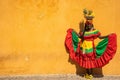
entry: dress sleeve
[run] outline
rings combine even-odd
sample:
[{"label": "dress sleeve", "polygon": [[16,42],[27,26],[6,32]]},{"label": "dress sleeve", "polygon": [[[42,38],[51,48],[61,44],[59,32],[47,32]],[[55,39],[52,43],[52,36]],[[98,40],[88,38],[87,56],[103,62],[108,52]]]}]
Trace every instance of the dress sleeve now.
[{"label": "dress sleeve", "polygon": [[93,38],[94,36],[94,39],[98,38],[101,34],[99,30],[96,30],[94,33]]}]

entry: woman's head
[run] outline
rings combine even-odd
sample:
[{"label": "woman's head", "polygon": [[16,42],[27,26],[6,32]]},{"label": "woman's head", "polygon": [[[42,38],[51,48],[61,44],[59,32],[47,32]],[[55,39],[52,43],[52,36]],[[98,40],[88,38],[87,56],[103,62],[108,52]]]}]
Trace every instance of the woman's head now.
[{"label": "woman's head", "polygon": [[83,10],[84,16],[85,20],[86,18],[85,27],[85,31],[88,31],[92,29],[93,27],[94,29],[93,25],[92,20],[93,22],[94,14],[92,10],[83,9],[85,10]]},{"label": "woman's head", "polygon": [[92,22],[92,20],[86,20],[85,25],[85,31],[90,31],[93,27],[94,29],[94,26]]}]

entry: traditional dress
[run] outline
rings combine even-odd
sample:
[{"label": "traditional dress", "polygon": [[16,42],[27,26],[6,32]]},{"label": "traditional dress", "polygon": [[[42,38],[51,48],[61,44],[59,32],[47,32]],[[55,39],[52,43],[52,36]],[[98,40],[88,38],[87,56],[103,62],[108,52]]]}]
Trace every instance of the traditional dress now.
[{"label": "traditional dress", "polygon": [[97,46],[95,46],[94,41],[94,40],[100,36],[100,32],[98,30],[94,30],[89,32],[85,32],[83,38],[85,39],[81,40],[73,29],[68,29],[67,31],[66,40],[65,38],[65,43],[66,47],[69,52],[70,58],[79,64],[80,66],[88,69],[93,68],[99,68],[104,66],[105,65],[112,59],[116,52],[117,47],[116,42],[116,34],[114,33],[110,35],[106,38],[105,38],[101,41],[99,42]]}]

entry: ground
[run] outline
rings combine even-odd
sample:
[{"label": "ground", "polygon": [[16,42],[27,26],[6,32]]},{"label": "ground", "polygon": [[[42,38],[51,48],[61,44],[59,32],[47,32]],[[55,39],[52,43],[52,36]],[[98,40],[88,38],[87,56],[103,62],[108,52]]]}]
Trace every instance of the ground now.
[{"label": "ground", "polygon": [[[63,74],[65,75],[61,74],[62,75],[58,74],[51,74],[47,75],[11,75],[13,76],[9,75],[5,76],[0,76],[0,80],[87,80],[83,77],[79,76],[75,74]],[[94,80],[120,80],[120,76],[114,75],[107,75],[103,77],[96,77],[92,79]]]}]

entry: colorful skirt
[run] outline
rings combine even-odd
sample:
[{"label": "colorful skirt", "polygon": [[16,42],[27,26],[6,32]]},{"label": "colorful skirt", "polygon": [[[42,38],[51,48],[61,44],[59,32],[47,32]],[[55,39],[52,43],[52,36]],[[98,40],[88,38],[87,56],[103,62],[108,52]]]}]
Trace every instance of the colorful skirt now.
[{"label": "colorful skirt", "polygon": [[89,54],[83,54],[83,53],[80,48],[81,40],[80,41],[77,35],[73,30],[74,29],[69,29],[68,28],[66,37],[65,42],[66,49],[68,50],[68,51],[71,59],[79,64],[81,67],[89,69],[92,68],[98,68],[102,67],[107,64],[109,63],[109,62],[114,56],[116,52],[117,47],[116,34],[114,33],[108,36],[108,38],[106,38],[99,42],[97,46],[94,48],[94,52]]}]

